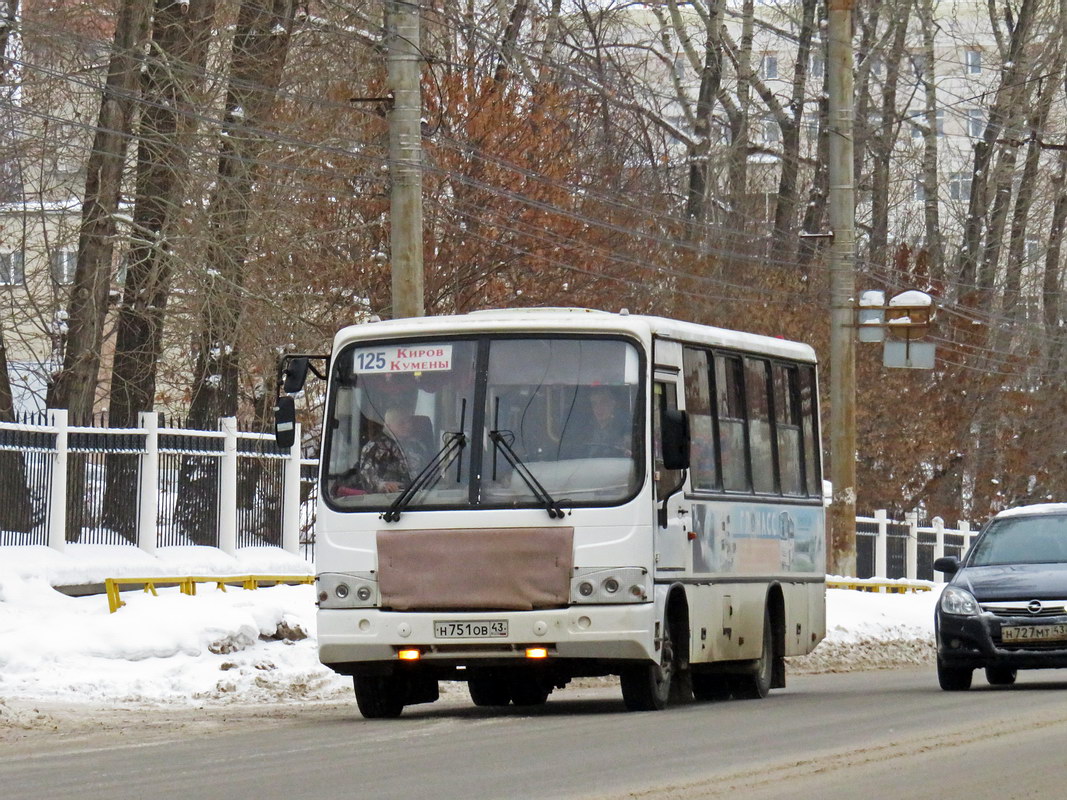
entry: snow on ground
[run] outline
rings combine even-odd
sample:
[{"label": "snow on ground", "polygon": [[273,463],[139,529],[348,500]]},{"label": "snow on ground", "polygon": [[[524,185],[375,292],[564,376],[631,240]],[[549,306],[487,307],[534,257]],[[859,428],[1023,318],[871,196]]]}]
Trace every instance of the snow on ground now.
[{"label": "snow on ground", "polygon": [[[154,558],[134,548],[75,545],[62,554],[43,547],[0,548],[0,728],[6,722],[4,701],[79,702],[113,705],[223,706],[227,704],[312,702],[351,699],[351,681],[320,666],[316,655],[314,589],[311,585],[280,586],[250,590],[233,587],[221,592],[211,584],[200,584],[196,596],[182,595],[177,588],[161,588],[157,597],[135,589],[122,592],[125,605],[112,615],[105,594],[71,597],[54,590],[53,585],[102,583],[104,577],[273,574],[309,574],[313,568],[301,559],[272,548],[246,549],[231,557],[211,548],[162,548]],[[887,595],[832,588],[827,593],[827,638],[812,655],[790,660],[792,671],[841,671],[928,662],[933,657],[932,624],[937,591]]]}]

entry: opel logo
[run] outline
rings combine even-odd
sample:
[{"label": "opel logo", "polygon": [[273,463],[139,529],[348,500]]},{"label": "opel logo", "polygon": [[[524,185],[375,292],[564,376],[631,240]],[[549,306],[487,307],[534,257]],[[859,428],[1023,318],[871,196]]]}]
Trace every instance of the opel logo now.
[{"label": "opel logo", "polygon": [[1041,612],[1042,608],[1042,603],[1036,599],[1029,602],[1027,608],[1030,613],[1035,615]]}]

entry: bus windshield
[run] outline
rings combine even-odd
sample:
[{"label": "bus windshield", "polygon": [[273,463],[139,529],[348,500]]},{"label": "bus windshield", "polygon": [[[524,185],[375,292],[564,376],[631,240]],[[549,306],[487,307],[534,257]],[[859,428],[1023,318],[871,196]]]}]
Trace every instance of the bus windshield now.
[{"label": "bus windshield", "polygon": [[643,477],[643,403],[640,354],[635,344],[621,338],[564,336],[486,337],[349,345],[336,356],[332,366],[324,491],[330,505],[339,510],[357,510],[486,507],[545,507],[546,501],[570,506],[618,504],[632,497]]}]

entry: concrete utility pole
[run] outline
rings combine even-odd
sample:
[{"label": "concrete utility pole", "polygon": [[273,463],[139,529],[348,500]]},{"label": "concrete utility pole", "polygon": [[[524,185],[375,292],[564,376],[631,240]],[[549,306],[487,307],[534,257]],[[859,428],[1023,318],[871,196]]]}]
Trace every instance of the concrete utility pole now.
[{"label": "concrete utility pole", "polygon": [[386,17],[388,82],[392,97],[392,105],[388,116],[389,130],[389,159],[391,182],[391,236],[392,318],[416,317],[425,315],[424,297],[422,220],[421,79],[420,27],[418,0],[386,0]]},{"label": "concrete utility pole", "polygon": [[855,414],[856,396],[854,319],[855,197],[853,167],[854,82],[852,40],[854,0],[828,0],[828,13],[829,165],[829,216],[833,238],[830,257],[831,324],[830,339],[830,400],[831,404],[830,433],[831,478],[833,493],[829,514],[830,529],[827,570],[831,574],[854,577],[856,568],[855,529],[856,495],[856,423]]}]

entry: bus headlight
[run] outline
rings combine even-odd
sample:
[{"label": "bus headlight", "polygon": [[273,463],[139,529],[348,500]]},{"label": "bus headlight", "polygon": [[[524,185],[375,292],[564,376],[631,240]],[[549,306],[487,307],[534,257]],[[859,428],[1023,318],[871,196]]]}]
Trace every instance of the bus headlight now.
[{"label": "bus headlight", "polygon": [[636,603],[647,602],[651,596],[651,577],[646,569],[633,567],[621,567],[617,568],[590,568],[576,569],[571,582],[571,599],[572,603],[591,604],[618,603]]},{"label": "bus headlight", "polygon": [[378,605],[378,594],[377,581],[374,573],[322,573],[316,577],[318,602],[319,608],[332,609],[370,607]]}]

